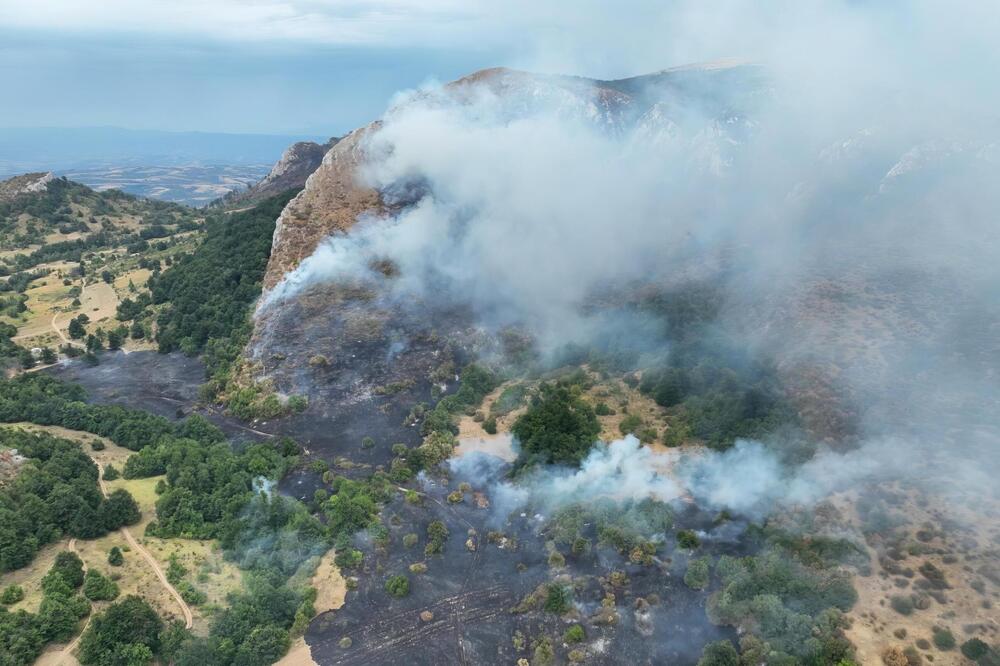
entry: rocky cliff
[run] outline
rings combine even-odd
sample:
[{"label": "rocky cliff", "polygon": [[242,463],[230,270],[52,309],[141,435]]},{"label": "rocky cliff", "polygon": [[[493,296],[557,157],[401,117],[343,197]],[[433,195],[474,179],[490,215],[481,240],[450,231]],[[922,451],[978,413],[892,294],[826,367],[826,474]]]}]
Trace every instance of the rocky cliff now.
[{"label": "rocky cliff", "polygon": [[0,182],[0,201],[8,201],[13,199],[22,194],[35,193],[43,190],[55,177],[52,172],[39,172],[20,175]]},{"label": "rocky cliff", "polygon": [[[764,80],[759,67],[734,63],[714,63],[706,66],[680,68],[614,81],[602,81],[578,77],[536,74],[504,68],[485,69],[445,85],[443,96],[458,103],[470,103],[484,93],[495,95],[511,118],[527,116],[541,109],[553,109],[568,120],[584,121],[615,135],[635,131],[644,142],[662,141],[678,132],[692,104],[700,105],[699,116],[711,119],[698,139],[705,164],[726,159],[720,155],[738,128],[732,121],[764,91]],[[383,215],[393,205],[369,184],[364,173],[368,164],[367,141],[382,125],[380,120],[348,134],[332,148],[306,182],[304,190],[283,212],[275,233],[272,253],[264,283],[265,291],[272,289],[284,275],[314,251],[319,241],[331,234],[348,230],[362,214]]]},{"label": "rocky cliff", "polygon": [[320,165],[325,154],[340,140],[335,137],[323,144],[312,142],[298,142],[286,149],[279,160],[262,180],[246,190],[235,192],[223,198],[221,204],[234,207],[244,207],[272,196],[294,189],[303,187],[307,179]]}]

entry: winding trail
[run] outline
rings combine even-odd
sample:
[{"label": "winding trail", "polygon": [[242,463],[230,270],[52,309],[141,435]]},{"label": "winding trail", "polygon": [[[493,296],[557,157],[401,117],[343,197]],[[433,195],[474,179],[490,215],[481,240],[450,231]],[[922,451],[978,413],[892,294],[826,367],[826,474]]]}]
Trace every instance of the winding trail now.
[{"label": "winding trail", "polygon": [[[53,314],[50,324],[52,328],[63,342],[65,344],[75,346],[81,348],[85,348],[84,344],[69,339],[56,324],[56,320],[60,313],[57,312]],[[86,290],[86,280],[83,280],[79,297],[82,303],[82,298]]]},{"label": "winding trail", "polygon": [[[153,556],[138,542],[125,526],[120,528],[120,532],[131,548],[137,551],[147,562],[162,585],[175,600],[180,607],[185,620],[185,628],[189,629],[193,628],[193,617],[191,609],[178,592],[168,581],[164,572]],[[109,495],[106,483],[103,478],[103,467],[98,461],[93,459],[99,470],[98,481],[102,493],[106,499]]]}]

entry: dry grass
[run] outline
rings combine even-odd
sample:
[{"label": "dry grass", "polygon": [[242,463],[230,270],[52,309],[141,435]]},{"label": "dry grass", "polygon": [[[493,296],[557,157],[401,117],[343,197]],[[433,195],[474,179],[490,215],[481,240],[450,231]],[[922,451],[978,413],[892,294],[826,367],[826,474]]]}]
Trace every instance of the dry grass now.
[{"label": "dry grass", "polygon": [[[981,573],[984,567],[993,567],[993,576],[1000,575],[996,562],[1000,532],[996,519],[1000,507],[997,502],[981,496],[959,499],[953,494],[941,495],[908,489],[899,494],[905,499],[894,507],[906,521],[905,557],[899,561],[884,558],[885,546],[877,535],[867,540],[873,575],[854,578],[859,600],[850,613],[852,624],[846,635],[857,647],[859,664],[880,663],[880,655],[888,648],[914,646],[922,638],[930,643],[930,648],[918,650],[926,663],[943,664],[966,663],[957,648],[942,652],[932,642],[933,626],[949,627],[959,645],[975,636],[993,645],[1000,637],[997,606],[1000,602],[1000,584]],[[927,609],[916,609],[909,615],[902,615],[891,607],[890,598],[899,595],[908,596],[918,591],[917,585],[924,578],[918,569],[928,561],[942,572],[950,588],[942,590],[944,603],[933,599]],[[856,526],[861,524],[855,509],[857,501],[866,501],[852,493],[838,496],[837,503]],[[912,572],[908,576],[886,571],[885,564]]]}]

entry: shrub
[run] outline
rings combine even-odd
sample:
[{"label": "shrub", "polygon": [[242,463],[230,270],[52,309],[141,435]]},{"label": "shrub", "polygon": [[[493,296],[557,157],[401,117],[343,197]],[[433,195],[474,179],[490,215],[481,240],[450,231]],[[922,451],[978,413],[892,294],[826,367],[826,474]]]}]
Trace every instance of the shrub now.
[{"label": "shrub", "polygon": [[582,642],[586,637],[585,632],[582,626],[577,624],[570,627],[564,634],[564,641],[567,643],[575,643]]},{"label": "shrub", "polygon": [[112,481],[120,478],[120,473],[113,465],[109,464],[105,467],[104,467],[102,476],[105,481]]},{"label": "shrub", "polygon": [[110,549],[108,556],[108,563],[113,566],[121,566],[124,562],[124,558],[122,552],[120,548],[115,546]]},{"label": "shrub", "polygon": [[556,613],[560,615],[568,611],[570,607],[569,596],[567,589],[561,585],[553,583],[548,585],[544,605],[544,609],[548,612]]},{"label": "shrub", "polygon": [[708,558],[704,558],[692,559],[689,563],[684,578],[685,584],[689,587],[696,590],[703,590],[708,586],[710,573],[709,563]]},{"label": "shrub", "polygon": [[633,434],[637,432],[643,425],[643,421],[638,415],[631,414],[623,418],[619,425],[619,429],[622,435]]},{"label": "shrub", "polygon": [[934,627],[932,639],[935,646],[942,650],[950,650],[954,648],[957,642],[949,629],[941,627]]},{"label": "shrub", "polygon": [[482,428],[485,432],[492,435],[497,433],[497,421],[495,416],[491,416],[483,422]]},{"label": "shrub", "polygon": [[97,451],[101,451],[105,449],[105,444],[100,440],[95,439],[91,442],[91,446],[92,450]]},{"label": "shrub", "polygon": [[408,595],[410,590],[409,579],[404,575],[401,574],[389,577],[385,583],[385,590],[391,595],[398,598],[404,597]]},{"label": "shrub", "polygon": [[118,585],[94,569],[88,569],[85,575],[83,587],[84,596],[91,601],[109,601],[117,598],[119,591]]},{"label": "shrub", "polygon": [[897,612],[905,616],[911,615],[914,609],[914,605],[911,597],[897,595],[890,598],[890,606]]},{"label": "shrub", "polygon": [[698,548],[700,545],[700,540],[693,530],[681,530],[677,532],[677,543],[680,548],[690,550]]},{"label": "shrub", "polygon": [[11,605],[23,600],[25,595],[23,590],[24,589],[17,585],[10,585],[5,588],[0,596],[0,602],[4,605]]},{"label": "shrub", "polygon": [[970,660],[977,661],[989,652],[989,646],[984,642],[977,638],[973,638],[962,644],[960,649],[962,654]]}]

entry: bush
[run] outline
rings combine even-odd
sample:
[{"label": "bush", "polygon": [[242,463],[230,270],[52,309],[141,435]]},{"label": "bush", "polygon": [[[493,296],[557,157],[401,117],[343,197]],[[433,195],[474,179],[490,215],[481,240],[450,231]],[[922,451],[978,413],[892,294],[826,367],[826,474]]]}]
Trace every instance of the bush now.
[{"label": "bush", "polygon": [[696,534],[693,530],[681,530],[677,532],[677,539],[678,547],[689,550],[695,549],[700,546],[700,541]]},{"label": "bush", "polygon": [[709,583],[710,571],[708,559],[704,557],[690,560],[684,578],[685,584],[692,589],[699,590],[705,589]]},{"label": "bush", "polygon": [[93,451],[101,451],[105,449],[105,444],[100,440],[95,439],[91,443],[91,447]]},{"label": "bush", "polygon": [[953,635],[949,629],[941,627],[934,627],[932,638],[934,645],[938,648],[945,651],[953,649],[956,645],[956,641]]},{"label": "bush", "polygon": [[117,598],[119,591],[117,584],[94,569],[88,569],[85,575],[83,586],[83,592],[85,597],[92,601],[109,601]]},{"label": "bush", "polygon": [[392,576],[386,580],[384,588],[385,587],[386,592],[395,597],[400,598],[407,596],[410,590],[409,579],[404,575],[400,574],[398,575]]},{"label": "bush", "polygon": [[581,642],[587,637],[582,626],[577,624],[570,627],[564,634],[564,641],[571,644]]},{"label": "bush", "polygon": [[483,430],[488,434],[497,434],[497,421],[495,416],[491,416],[483,422]]},{"label": "bush", "polygon": [[120,474],[116,468],[112,464],[108,464],[108,465],[104,467],[102,477],[106,481],[112,481],[120,478]]},{"label": "bush", "polygon": [[594,411],[597,416],[603,416],[614,415],[615,411],[610,408],[605,402],[601,401],[594,406]]},{"label": "bush", "polygon": [[914,609],[914,605],[911,597],[907,596],[896,595],[890,598],[890,605],[894,610],[902,615],[907,616],[912,614]]},{"label": "bush", "polygon": [[544,609],[548,612],[555,613],[560,615],[568,611],[570,607],[569,595],[567,589],[562,585],[553,583],[548,585],[547,592],[544,604]]},{"label": "bush", "polygon": [[122,552],[120,548],[115,546],[110,549],[108,556],[108,563],[113,566],[121,566],[124,562],[124,557]]},{"label": "bush", "polygon": [[17,585],[10,585],[5,588],[0,596],[0,602],[4,605],[11,605],[19,602],[24,599],[25,594],[24,593],[23,588]]},{"label": "bush", "polygon": [[641,418],[634,414],[630,414],[623,418],[619,425],[619,429],[622,435],[634,434],[643,426],[643,422]]},{"label": "bush", "polygon": [[973,638],[962,644],[960,649],[962,654],[967,658],[974,661],[977,661],[988,653],[990,648],[985,642],[977,638]]}]

